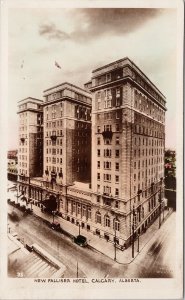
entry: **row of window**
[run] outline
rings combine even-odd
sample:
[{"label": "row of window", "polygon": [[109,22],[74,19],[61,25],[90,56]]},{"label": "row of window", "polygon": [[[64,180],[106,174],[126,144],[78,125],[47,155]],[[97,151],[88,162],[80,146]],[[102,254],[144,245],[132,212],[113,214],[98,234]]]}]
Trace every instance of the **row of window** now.
[{"label": "row of window", "polygon": [[27,160],[27,155],[19,155],[19,159],[22,160]]},{"label": "row of window", "polygon": [[62,158],[50,157],[46,157],[46,163],[47,163],[51,162],[55,164],[58,163],[62,164]]},{"label": "row of window", "polygon": [[27,168],[27,163],[23,162],[19,162],[19,167]]},{"label": "row of window", "polygon": [[47,139],[46,142],[46,146],[53,145],[62,145],[62,138],[57,138],[56,142],[55,140]]},{"label": "row of window", "polygon": [[144,178],[141,179],[144,179],[144,182],[140,183],[142,182],[138,183],[137,187],[135,184],[134,187],[134,192],[135,194],[138,190],[142,189],[143,190],[146,186],[150,186],[151,184],[152,183],[160,180],[160,178],[164,176],[163,172],[162,172],[158,174],[158,178],[157,176],[155,177],[151,175],[151,178],[146,178],[148,179]]},{"label": "row of window", "polygon": [[138,146],[148,146],[146,147],[151,146],[164,147],[164,141],[159,139],[153,138],[135,137],[134,140],[134,144]]},{"label": "row of window", "polygon": [[21,153],[27,153],[27,147],[23,148],[25,147],[20,147],[19,149],[19,153],[23,152]]},{"label": "row of window", "polygon": [[58,172],[62,173],[62,168],[58,167],[50,166],[46,166],[46,169],[47,171]]},{"label": "row of window", "polygon": [[55,128],[60,126],[61,128],[63,124],[63,121],[61,120],[57,120],[59,121],[47,122],[46,123],[46,128]]},{"label": "row of window", "polygon": [[150,169],[146,169],[144,173],[144,171],[140,172],[139,171],[136,175],[134,172],[134,182],[136,179],[140,180],[140,179],[151,175],[156,174],[154,173],[160,171],[165,168],[162,166],[157,166],[155,167]]},{"label": "row of window", "polygon": [[[110,124],[106,124],[105,126],[104,124],[103,130],[106,131],[112,131],[112,125]],[[119,125],[118,123],[114,125],[114,130],[117,131],[115,132],[120,131],[120,123]],[[97,127],[97,133],[101,133],[102,129],[102,128],[99,124]]]},{"label": "row of window", "polygon": [[57,155],[62,155],[62,148],[58,149],[54,148],[46,148],[46,154],[50,154],[54,155],[59,154]]},{"label": "row of window", "polygon": [[105,226],[106,227],[111,227],[111,225],[112,225],[113,229],[117,231],[120,231],[120,222],[119,220],[115,218],[113,221],[113,224],[112,224],[111,224],[111,220],[109,216],[107,215],[104,216],[104,224],[102,224],[103,219],[101,214],[100,212],[96,212],[96,223],[98,223]]},{"label": "row of window", "polygon": [[[103,174],[103,179],[105,183],[106,181],[111,182],[111,174]],[[117,175],[115,175],[115,182],[118,183],[119,183],[119,176]],[[101,174],[99,173],[97,173],[97,180],[99,181],[101,178]]]},{"label": "row of window", "polygon": [[[111,162],[109,161],[104,161],[103,163],[104,169],[111,170]],[[115,164],[115,170],[118,171],[119,171],[119,164],[117,161]],[[101,162],[99,161],[97,161],[97,168],[99,169],[101,166]]]},{"label": "row of window", "polygon": [[[104,149],[103,154],[104,152],[104,157],[111,157],[112,155],[112,150],[110,149]],[[117,149],[115,151],[115,157],[118,158],[120,157],[120,151],[121,150]],[[97,156],[100,157],[101,155],[101,150],[99,149],[97,149]]]},{"label": "row of window", "polygon": [[163,161],[163,157],[159,158],[161,157],[159,157],[155,158],[153,160],[153,157],[150,161],[150,159],[145,161],[145,160],[141,160],[143,161],[139,160],[137,163],[135,160],[134,165],[134,169],[138,168],[139,170],[141,166],[141,161],[142,163],[142,168],[146,167],[145,166],[145,163],[147,165],[146,166],[155,165]]},{"label": "row of window", "polygon": [[[111,145],[112,143],[112,139],[106,138],[104,138],[104,145]],[[115,144],[118,145],[120,144],[120,138],[121,137],[117,136],[115,138]],[[97,140],[97,145],[101,145],[101,137],[98,137]]]},{"label": "row of window", "polygon": [[[112,196],[111,191],[112,191],[111,186],[103,186],[103,192],[105,195]],[[114,193],[115,191],[115,196],[118,197],[119,195],[119,189],[117,188],[115,188]],[[100,193],[101,192],[100,187],[99,183],[98,185],[97,183],[97,192]]]},{"label": "row of window", "polygon": [[28,174],[27,170],[23,169],[19,169],[19,174],[27,175]]},{"label": "row of window", "polygon": [[153,148],[155,149],[151,148],[153,149],[134,149],[134,154],[135,158],[138,154],[139,158],[142,154],[142,156],[148,156],[161,155],[161,162],[163,158],[164,160],[163,154],[164,156],[164,149],[159,149]]}]

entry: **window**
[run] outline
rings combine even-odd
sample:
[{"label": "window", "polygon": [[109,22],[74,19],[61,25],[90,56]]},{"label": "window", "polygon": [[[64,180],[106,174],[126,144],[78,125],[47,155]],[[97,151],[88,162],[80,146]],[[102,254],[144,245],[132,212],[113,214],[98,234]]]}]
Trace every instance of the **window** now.
[{"label": "window", "polygon": [[114,219],[113,225],[113,229],[117,231],[120,231],[120,221],[118,219]]},{"label": "window", "polygon": [[97,145],[100,145],[100,137],[98,137],[97,140]]},{"label": "window", "polygon": [[116,136],[116,144],[119,144],[119,136]]},{"label": "window", "polygon": [[119,206],[119,201],[115,201],[115,208],[118,208]]},{"label": "window", "polygon": [[96,222],[100,224],[101,224],[101,216],[100,212],[97,212],[96,215]]},{"label": "window", "polygon": [[115,152],[115,157],[117,157],[118,159],[119,155],[119,149],[116,149]]},{"label": "window", "polygon": [[119,196],[119,189],[117,187],[115,190],[115,196]]},{"label": "window", "polygon": [[88,219],[91,219],[91,208],[89,206],[87,214]]},{"label": "window", "polygon": [[106,162],[108,161],[104,162],[104,169],[111,169],[111,162]]},{"label": "window", "polygon": [[97,180],[100,180],[100,173],[97,173]]},{"label": "window", "polygon": [[115,177],[115,182],[118,183],[119,183],[119,176],[117,174]]},{"label": "window", "polygon": [[104,181],[111,181],[111,174],[104,174]]},{"label": "window", "polygon": [[78,204],[77,209],[77,214],[81,214],[81,206],[82,205]]},{"label": "window", "polygon": [[97,133],[100,133],[101,129],[101,127],[99,126],[97,126]]},{"label": "window", "polygon": [[106,80],[107,82],[111,81],[111,74],[106,74]]},{"label": "window", "polygon": [[97,104],[97,109],[100,110],[101,108],[101,99],[98,99]]},{"label": "window", "polygon": [[111,187],[108,186],[104,186],[104,194],[111,195]]},{"label": "window", "polygon": [[97,156],[100,157],[100,149],[97,149]]},{"label": "window", "polygon": [[119,163],[115,163],[115,170],[118,171],[119,171]]},{"label": "window", "polygon": [[106,227],[110,227],[110,218],[107,214],[105,217],[105,225]]},{"label": "window", "polygon": [[100,168],[100,161],[97,161],[97,168]]},{"label": "window", "polygon": [[114,125],[116,126],[116,131],[119,131],[120,129],[119,124]]},{"label": "window", "polygon": [[85,217],[86,215],[86,207],[84,205],[82,208],[82,217]]},{"label": "window", "polygon": [[75,214],[76,210],[76,204],[77,203],[73,202],[72,207],[72,214],[74,212]]},{"label": "window", "polygon": [[111,149],[104,149],[104,157],[111,157]]},{"label": "window", "polygon": [[112,127],[109,123],[108,125],[104,125],[104,131],[112,131]]}]

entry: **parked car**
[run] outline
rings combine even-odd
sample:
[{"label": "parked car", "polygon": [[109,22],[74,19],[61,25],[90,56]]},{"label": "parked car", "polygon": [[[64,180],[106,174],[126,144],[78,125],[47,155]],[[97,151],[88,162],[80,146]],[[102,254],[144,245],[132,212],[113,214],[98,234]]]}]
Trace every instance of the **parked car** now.
[{"label": "parked car", "polygon": [[22,211],[26,211],[26,207],[27,206],[23,205],[21,206],[20,207],[21,212]]},{"label": "parked car", "polygon": [[26,212],[31,214],[33,211],[34,210],[30,208],[26,208]]},{"label": "parked car", "polygon": [[78,236],[74,238],[74,242],[80,246],[82,247],[86,247],[87,245],[87,238],[86,237],[82,235],[78,235]]},{"label": "parked car", "polygon": [[51,227],[52,229],[57,231],[61,231],[61,227],[59,222],[56,221],[51,223]]}]

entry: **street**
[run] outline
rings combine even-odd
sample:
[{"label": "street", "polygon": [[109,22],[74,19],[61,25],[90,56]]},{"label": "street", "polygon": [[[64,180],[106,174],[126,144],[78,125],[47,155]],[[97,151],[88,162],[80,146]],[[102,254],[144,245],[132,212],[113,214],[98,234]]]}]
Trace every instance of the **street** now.
[{"label": "street", "polygon": [[19,220],[13,221],[9,215],[8,218],[8,222],[11,228],[11,232],[15,231],[21,239],[24,239],[24,243],[30,244],[36,243],[64,264],[68,270],[67,277],[76,277],[77,273],[77,261],[78,263],[79,272],[79,277],[103,277],[107,275],[113,264],[112,260],[103,255],[92,250],[87,248],[83,248],[77,245],[68,238],[62,234],[55,231],[48,227],[44,222],[32,215],[23,216],[23,212],[9,205],[9,214],[14,209],[17,215]]},{"label": "street", "polygon": [[156,234],[131,264],[125,275],[128,275],[132,277],[145,278],[172,278],[175,272],[175,262],[176,258],[175,253],[175,235],[176,213],[172,213],[172,214],[161,227]]},{"label": "street", "polygon": [[[77,245],[69,238],[62,234],[52,230],[40,219],[33,215],[24,215],[24,213],[13,207],[8,204],[8,210],[9,214],[8,219],[9,226],[11,227],[11,232],[16,231],[21,239],[24,239],[24,243],[31,244],[36,243],[63,263],[67,269],[66,277],[77,277],[77,262],[78,264],[78,277],[103,277],[107,276],[111,277],[130,278],[152,278],[161,277],[165,278],[173,276],[173,261],[175,242],[175,220],[176,214],[174,213],[170,216],[139,254],[132,263],[125,265],[116,263],[106,256],[98,252],[88,248],[82,248]],[[13,210],[15,211],[18,217],[15,221],[10,216]]]}]

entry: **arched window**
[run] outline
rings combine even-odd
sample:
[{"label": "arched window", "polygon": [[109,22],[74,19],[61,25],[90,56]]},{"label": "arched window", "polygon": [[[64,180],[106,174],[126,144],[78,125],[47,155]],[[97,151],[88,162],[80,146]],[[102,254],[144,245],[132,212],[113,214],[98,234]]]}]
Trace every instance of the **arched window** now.
[{"label": "arched window", "polygon": [[105,225],[106,227],[110,227],[110,217],[107,215],[105,215],[105,220],[104,218]]},{"label": "arched window", "polygon": [[96,212],[96,223],[102,224],[101,223],[101,213],[100,212]]},{"label": "arched window", "polygon": [[120,231],[120,222],[116,217],[113,222],[113,229],[117,231]]}]

